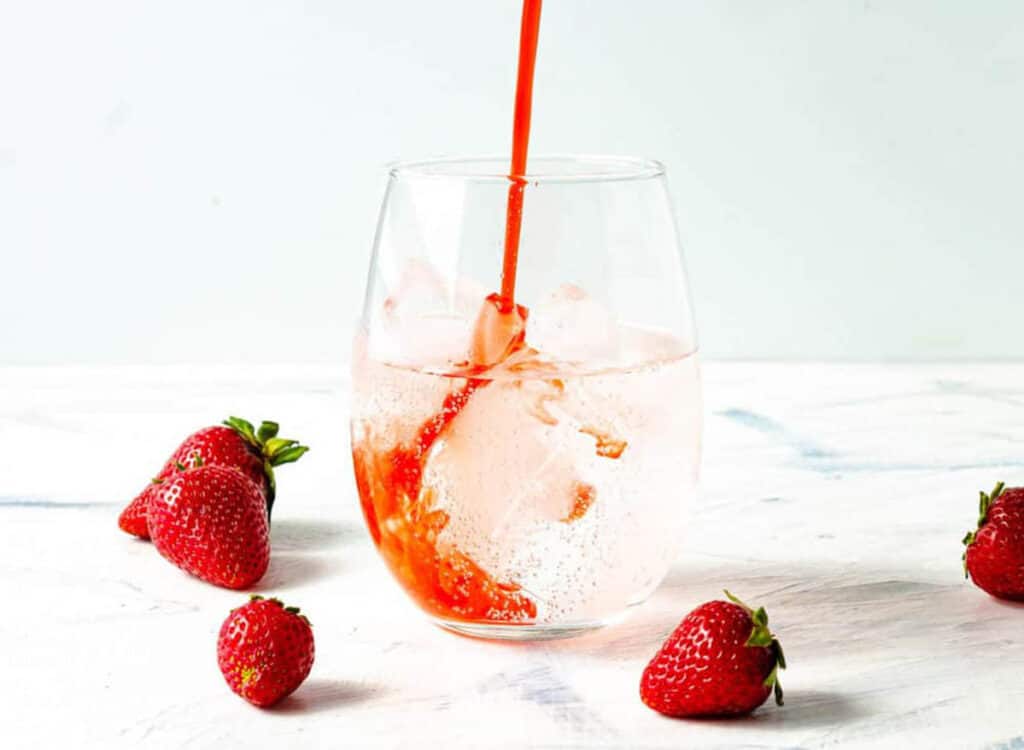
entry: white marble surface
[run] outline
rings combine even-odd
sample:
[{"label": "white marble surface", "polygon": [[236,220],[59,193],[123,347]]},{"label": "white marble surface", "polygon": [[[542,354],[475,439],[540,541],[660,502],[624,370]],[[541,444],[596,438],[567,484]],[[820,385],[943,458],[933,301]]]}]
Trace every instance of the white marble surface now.
[{"label": "white marble surface", "polygon": [[[378,561],[360,520],[347,454],[346,375],[340,368],[8,368],[0,370],[0,741],[2,747],[411,747],[814,747],[827,746],[1020,748],[1024,746],[1024,609],[994,601],[962,580],[959,539],[974,519],[976,491],[1000,479],[1024,484],[1024,365],[884,366],[712,364],[705,367],[708,420],[702,500],[692,514],[678,563],[654,597],[623,624],[582,639],[531,645],[489,644],[456,637],[430,626],[405,599]],[[271,569],[259,588],[303,607],[314,622],[318,656],[309,682],[275,711],[253,709],[228,691],[215,666],[215,635],[224,615],[244,597],[189,578],[116,528],[116,514],[185,433],[233,414],[280,419],[284,432],[314,446],[300,464],[281,469]],[[663,637],[688,610],[726,587],[767,608],[787,652],[786,707],[767,706],[744,720],[691,722],[663,719],[637,700],[638,674]]]}]

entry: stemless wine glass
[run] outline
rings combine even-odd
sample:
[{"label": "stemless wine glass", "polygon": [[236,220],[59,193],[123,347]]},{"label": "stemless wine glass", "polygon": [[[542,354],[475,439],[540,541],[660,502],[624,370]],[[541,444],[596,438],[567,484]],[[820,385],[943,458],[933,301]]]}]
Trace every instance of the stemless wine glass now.
[{"label": "stemless wine glass", "polygon": [[466,357],[483,300],[500,286],[509,180],[505,158],[464,158],[401,163],[392,167],[376,234],[362,320],[354,343],[352,445],[358,493],[371,536],[390,571],[415,602],[438,624],[464,634],[490,638],[532,639],[566,636],[606,625],[652,594],[678,553],[685,508],[694,496],[699,464],[702,410],[696,339],[687,280],[662,164],[654,161],[612,157],[563,156],[531,158],[526,181],[515,302],[529,310],[520,347],[493,367],[470,367]]}]

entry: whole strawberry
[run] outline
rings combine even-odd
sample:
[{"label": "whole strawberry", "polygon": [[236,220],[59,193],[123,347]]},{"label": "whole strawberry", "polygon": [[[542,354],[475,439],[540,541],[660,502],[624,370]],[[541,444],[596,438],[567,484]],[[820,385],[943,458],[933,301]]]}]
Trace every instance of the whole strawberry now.
[{"label": "whole strawberry", "polygon": [[293,692],[309,675],[314,659],[314,639],[309,620],[295,607],[285,607],[280,600],[253,596],[248,603],[232,611],[221,627],[217,647],[218,664],[231,690],[255,705],[262,707],[271,706]]},{"label": "whole strawberry", "polygon": [[1001,481],[990,494],[980,493],[978,530],[969,532],[963,539],[966,549],[964,555],[965,572],[977,586],[995,597],[1011,600],[1024,601],[1024,488],[1006,488]]},{"label": "whole strawberry", "polygon": [[269,528],[265,499],[259,487],[235,468],[216,465],[203,465],[173,474],[159,484],[149,497],[146,511],[149,534],[161,555],[188,573],[214,584],[233,589],[244,589],[261,579],[268,567],[270,555]]},{"label": "whole strawberry", "polygon": [[661,713],[676,717],[728,716],[746,714],[760,706],[774,690],[777,704],[782,705],[782,692],[777,673],[786,666],[781,646],[768,629],[768,617],[763,607],[754,611],[726,591],[729,601],[712,601],[699,606],[685,617],[644,670],[640,686],[641,699],[649,707]]},{"label": "whole strawberry", "polygon": [[118,522],[121,529],[142,538],[148,538],[148,529],[145,519],[146,508],[153,484],[159,484],[178,473],[199,465],[221,465],[235,467],[258,485],[266,496],[266,511],[269,518],[275,497],[276,485],[273,467],[298,460],[309,449],[296,441],[277,437],[279,426],[276,422],[264,421],[257,430],[250,422],[237,417],[230,417],[221,425],[204,428],[190,435],[176,450],[157,476],[122,512]]}]

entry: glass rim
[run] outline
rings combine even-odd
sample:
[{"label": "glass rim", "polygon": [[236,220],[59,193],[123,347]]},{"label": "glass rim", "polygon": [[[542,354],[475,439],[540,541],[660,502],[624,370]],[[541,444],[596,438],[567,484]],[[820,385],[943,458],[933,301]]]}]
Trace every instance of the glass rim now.
[{"label": "glass rim", "polygon": [[[553,183],[596,183],[653,179],[665,175],[664,163],[654,159],[632,156],[581,154],[540,154],[529,158],[524,179],[532,184]],[[507,182],[511,179],[508,169],[509,157],[505,155],[469,155],[393,161],[386,165],[390,179],[422,178],[476,182]]]}]

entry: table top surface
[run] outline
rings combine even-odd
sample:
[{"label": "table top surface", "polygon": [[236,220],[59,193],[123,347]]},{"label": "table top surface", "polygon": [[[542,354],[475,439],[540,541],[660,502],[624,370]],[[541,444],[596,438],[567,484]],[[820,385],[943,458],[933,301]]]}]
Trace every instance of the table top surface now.
[{"label": "table top surface", "polygon": [[[704,366],[706,430],[702,493],[689,518],[678,561],[655,595],[622,624],[572,640],[527,644],[481,642],[448,634],[427,623],[393,583],[373,549],[360,517],[347,453],[347,375],[342,367],[233,367],[0,368],[0,584],[2,733],[17,747],[297,747],[818,747],[823,745],[1024,748],[1024,607],[995,601],[963,580],[960,539],[975,520],[977,491],[1002,480],[1024,484],[1024,364],[907,366],[713,363]],[[222,620],[245,597],[188,577],[115,527],[117,514],[184,435],[230,414],[279,419],[284,435],[300,437],[314,448],[298,465],[280,470],[270,571],[256,589],[302,606],[314,623],[318,655],[309,681],[274,710],[256,710],[228,691],[215,664],[215,638]],[[787,654],[785,707],[766,705],[748,718],[728,721],[680,721],[657,716],[638,701],[638,679],[645,663],[684,614],[727,588],[767,608]]]}]

